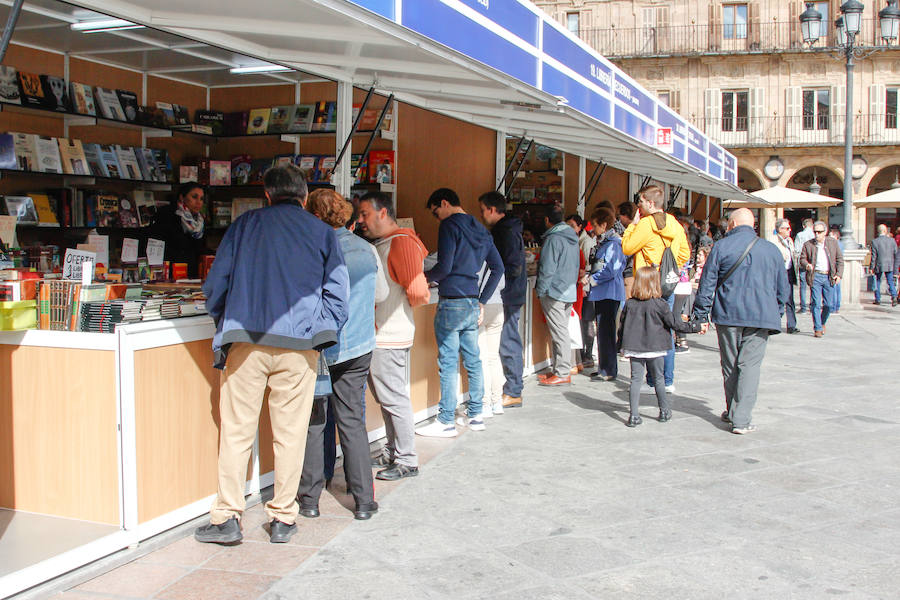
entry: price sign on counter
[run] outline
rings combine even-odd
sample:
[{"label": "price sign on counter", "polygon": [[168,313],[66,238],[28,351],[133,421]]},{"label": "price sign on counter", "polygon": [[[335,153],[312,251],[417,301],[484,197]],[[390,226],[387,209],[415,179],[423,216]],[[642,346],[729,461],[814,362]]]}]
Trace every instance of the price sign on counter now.
[{"label": "price sign on counter", "polygon": [[136,263],[138,259],[138,240],[130,238],[124,238],[122,244],[121,263]]},{"label": "price sign on counter", "polygon": [[149,265],[160,266],[164,263],[164,254],[165,242],[150,237],[147,242],[147,256]]},{"label": "price sign on counter", "polygon": [[[93,271],[93,265],[96,259],[96,253],[92,252],[74,249],[67,249],[65,253],[62,278],[68,280],[82,280],[82,264],[86,262],[92,263],[89,268]],[[94,274],[91,271],[91,276]]]}]

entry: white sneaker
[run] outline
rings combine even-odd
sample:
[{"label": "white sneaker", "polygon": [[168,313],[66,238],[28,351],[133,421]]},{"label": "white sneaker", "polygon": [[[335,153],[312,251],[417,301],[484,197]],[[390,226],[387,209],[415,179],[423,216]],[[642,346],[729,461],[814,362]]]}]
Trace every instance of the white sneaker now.
[{"label": "white sneaker", "polygon": [[467,426],[473,431],[484,431],[486,428],[482,417],[480,416],[476,418],[461,417],[457,419],[457,423],[463,426]]},{"label": "white sneaker", "polygon": [[673,384],[665,386],[666,393],[668,394],[674,394],[676,390],[675,386],[676,385]]},{"label": "white sneaker", "polygon": [[418,435],[429,437],[441,437],[445,438],[456,437],[458,434],[454,424],[445,424],[436,419],[431,423],[414,431]]},{"label": "white sneaker", "polygon": [[655,389],[645,382],[641,384],[640,394],[646,395],[655,394]]},{"label": "white sneaker", "polygon": [[484,402],[481,414],[481,418],[492,418],[494,415],[490,402]]},{"label": "white sneaker", "polygon": [[492,404],[491,408],[494,415],[500,415],[504,413],[503,405],[502,400],[501,402],[497,402]]}]

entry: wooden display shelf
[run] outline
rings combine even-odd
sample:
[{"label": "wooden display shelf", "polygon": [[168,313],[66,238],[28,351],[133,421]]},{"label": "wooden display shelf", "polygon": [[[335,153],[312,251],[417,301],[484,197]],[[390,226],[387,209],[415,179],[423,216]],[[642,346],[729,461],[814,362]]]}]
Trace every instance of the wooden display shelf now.
[{"label": "wooden display shelf", "polygon": [[142,187],[151,191],[171,191],[173,183],[156,181],[106,177],[91,175],[83,175],[36,171],[25,171],[14,169],[0,169],[0,179],[10,175],[16,175],[55,178],[63,178],[63,187],[87,187],[115,183],[124,183]]}]

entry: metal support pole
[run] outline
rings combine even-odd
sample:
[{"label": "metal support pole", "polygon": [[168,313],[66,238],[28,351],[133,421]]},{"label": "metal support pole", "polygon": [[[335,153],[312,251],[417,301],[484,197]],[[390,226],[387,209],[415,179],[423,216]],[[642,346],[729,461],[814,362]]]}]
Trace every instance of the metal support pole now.
[{"label": "metal support pole", "polygon": [[851,37],[845,49],[846,61],[846,113],[844,153],[843,210],[842,240],[845,249],[855,249],[857,245],[853,235],[852,212],[853,193],[852,178],[853,130],[853,73],[854,69],[853,52],[854,41]]},{"label": "metal support pole", "polygon": [[2,38],[0,38],[0,63],[4,60],[12,35],[21,12],[21,10],[24,0],[14,0],[9,13],[6,25],[3,31]]}]

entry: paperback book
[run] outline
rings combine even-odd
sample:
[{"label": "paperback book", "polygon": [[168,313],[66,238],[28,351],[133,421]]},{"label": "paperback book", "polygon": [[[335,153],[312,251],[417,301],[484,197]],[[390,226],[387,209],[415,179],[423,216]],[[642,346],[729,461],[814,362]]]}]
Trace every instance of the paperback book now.
[{"label": "paperback book", "polygon": [[394,183],[394,152],[386,150],[378,150],[369,152],[369,183],[389,184]]},{"label": "paperback book", "polygon": [[137,122],[138,114],[138,97],[133,91],[117,89],[116,93],[126,120],[133,123]]},{"label": "paperback book", "polygon": [[176,104],[172,104],[173,113],[175,122],[175,127],[182,128],[191,124],[187,108],[182,105]]},{"label": "paperback book", "polygon": [[156,214],[156,203],[154,193],[148,190],[132,190],[132,197],[138,218],[139,226],[146,227],[150,225]]},{"label": "paperback book", "polygon": [[107,170],[101,157],[100,148],[98,144],[94,143],[83,143],[82,147],[86,162],[91,175],[98,177],[110,177],[108,170]]},{"label": "paperback book", "polygon": [[63,173],[59,148],[56,138],[45,136],[37,136],[35,140],[39,171],[53,173]]},{"label": "paperback book", "polygon": [[236,155],[231,158],[231,179],[232,185],[241,185],[248,184],[251,167],[251,156],[244,154]]},{"label": "paperback book", "polygon": [[96,109],[94,99],[94,93],[93,88],[89,85],[75,82],[71,82],[71,95],[75,112],[86,115],[96,116]]},{"label": "paperback book", "polygon": [[127,146],[115,145],[115,151],[120,169],[120,176],[125,179],[138,180],[142,180],[142,174],[132,147]]},{"label": "paperback book", "polygon": [[36,140],[37,136],[32,134],[13,132],[14,144],[14,148],[19,170],[26,171],[40,171],[37,156]]},{"label": "paperback book", "polygon": [[288,132],[293,133],[303,133],[310,132],[315,114],[315,104],[298,104],[294,106],[294,110]]},{"label": "paperback book", "polygon": [[152,149],[153,156],[155,160],[156,165],[160,172],[160,182],[167,182],[172,181],[172,167],[167,150],[162,149]]},{"label": "paperback book", "polygon": [[126,121],[125,115],[123,111],[117,95],[115,91],[107,88],[95,87],[95,97],[96,103],[99,108],[102,117],[113,120]]},{"label": "paperback book", "polygon": [[117,227],[119,222],[119,200],[117,196],[113,194],[98,193],[95,197],[96,203],[96,227]]},{"label": "paperback book", "polygon": [[172,127],[176,124],[175,115],[173,107],[171,103],[157,101],[156,104],[157,109],[161,110],[163,114],[164,119],[165,127]]},{"label": "paperback book", "polygon": [[249,112],[248,123],[246,131],[246,134],[251,135],[265,134],[267,131],[271,112],[271,108],[256,108],[258,109],[253,109]]},{"label": "paperback book", "polygon": [[197,110],[195,113],[194,123],[198,125],[209,126],[211,135],[220,136],[224,134],[224,126],[225,116],[223,112],[211,110]]},{"label": "paperback book", "polygon": [[315,104],[315,114],[312,125],[311,131],[316,132],[332,132],[336,130],[336,102],[320,101]]},{"label": "paperback book", "polygon": [[13,67],[7,66],[0,66],[0,102],[20,105],[22,101],[17,72]]},{"label": "paperback book", "polygon": [[216,186],[231,186],[231,162],[227,161],[211,160],[209,163],[209,185]]},{"label": "paperback book", "polygon": [[285,105],[283,106],[277,106],[272,108],[269,120],[268,129],[268,133],[277,134],[289,132],[293,117],[295,105]]},{"label": "paperback book", "polygon": [[38,108],[46,108],[47,102],[43,89],[43,86],[38,75],[29,72],[19,71],[18,76],[22,97],[22,105]]},{"label": "paperback book", "polygon": [[41,75],[40,77],[44,91],[45,98],[47,99],[47,103],[46,107],[57,112],[71,112],[71,104],[65,80],[59,77],[48,75]]},{"label": "paperback book", "polygon": [[133,200],[124,196],[118,197],[118,209],[119,225],[124,228],[136,228],[140,226],[137,210]]},{"label": "paperback book", "polygon": [[81,140],[76,139],[58,138],[58,142],[63,170],[66,174],[81,175],[91,175]]},{"label": "paperback book", "polygon": [[18,162],[16,157],[14,137],[12,133],[2,133],[0,136],[0,169],[15,170],[18,168]]},{"label": "paperback book", "polygon": [[38,222],[38,217],[32,197],[26,196],[4,196],[6,207],[7,215],[15,216],[17,224],[29,224],[36,225]]},{"label": "paperback book", "polygon": [[245,111],[238,111],[224,114],[224,135],[231,136],[237,136],[246,134],[248,126],[249,116],[249,112]]},{"label": "paperback book", "polygon": [[119,164],[115,149],[112,145],[99,145],[100,158],[110,178],[123,178],[122,170]]}]

